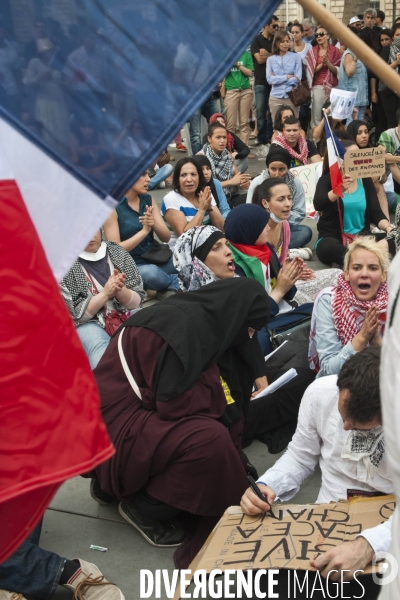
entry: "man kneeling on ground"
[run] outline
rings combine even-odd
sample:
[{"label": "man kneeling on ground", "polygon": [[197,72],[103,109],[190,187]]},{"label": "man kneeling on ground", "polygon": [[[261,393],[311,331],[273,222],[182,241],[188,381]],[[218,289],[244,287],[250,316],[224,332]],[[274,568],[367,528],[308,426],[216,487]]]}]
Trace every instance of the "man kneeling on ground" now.
[{"label": "man kneeling on ground", "polygon": [[[382,425],[379,386],[380,348],[368,347],[344,363],[339,374],[318,379],[308,387],[301,401],[296,432],[285,453],[257,482],[266,500],[260,500],[251,489],[247,489],[241,500],[241,508],[245,514],[254,515],[268,510],[277,497],[283,501],[288,501],[297,493],[301,485],[314,470],[318,462],[321,469],[322,482],[316,503],[325,503],[358,495],[371,496],[393,493],[392,483],[388,473]],[[388,552],[391,540],[391,517],[387,522],[363,531],[354,541],[343,543],[320,555],[310,565],[319,570],[322,577],[326,577],[329,572],[336,569],[338,573],[331,573],[330,580],[340,580],[343,570],[343,580],[350,580],[356,570],[364,570],[378,552]],[[379,590],[377,585],[374,593],[369,597],[375,597]]]}]

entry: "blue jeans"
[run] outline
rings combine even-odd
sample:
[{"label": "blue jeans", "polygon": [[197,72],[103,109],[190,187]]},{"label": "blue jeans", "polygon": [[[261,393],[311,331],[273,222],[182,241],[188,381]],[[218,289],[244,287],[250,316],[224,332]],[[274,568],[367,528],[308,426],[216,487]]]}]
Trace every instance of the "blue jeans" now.
[{"label": "blue jeans", "polygon": [[174,169],[172,165],[168,164],[166,164],[158,170],[157,170],[155,175],[151,178],[148,186],[148,190],[152,190],[159,185],[159,184],[170,176]]},{"label": "blue jeans", "polygon": [[394,212],[396,208],[397,204],[397,196],[395,192],[385,191],[388,203],[389,212]]},{"label": "blue jeans", "polygon": [[55,593],[63,571],[66,559],[61,557],[54,553],[38,547],[42,524],[42,520],[40,523],[10,558],[0,565],[0,589],[23,594],[25,596],[31,596],[39,600],[48,600]]},{"label": "blue jeans", "polygon": [[289,245],[289,249],[296,248],[301,248],[307,245],[311,241],[312,237],[312,231],[309,226],[303,225],[294,225],[290,223],[291,238]]},{"label": "blue jeans", "polygon": [[[355,109],[356,107],[358,111],[356,119],[359,120],[363,121],[364,119],[367,106],[355,106]],[[352,121],[353,120],[351,116],[347,119],[346,124],[347,125],[349,125]]]},{"label": "blue jeans", "polygon": [[192,152],[194,156],[202,149],[203,145],[201,137],[201,116],[203,115],[208,122],[211,116],[215,113],[220,112],[217,100],[213,99],[209,99],[200,107],[194,112],[189,121],[190,139]]},{"label": "blue jeans", "polygon": [[[269,143],[273,132],[273,126],[268,106],[269,106],[270,87],[263,85],[256,85],[254,89],[255,93],[256,114],[257,122],[257,128],[258,132],[257,141],[263,144]],[[266,113],[268,109],[268,118]]]},{"label": "blue jeans", "polygon": [[245,173],[248,168],[248,159],[246,156],[245,158],[239,159],[235,159],[235,162],[236,166],[241,174]]},{"label": "blue jeans", "polygon": [[144,290],[149,289],[159,291],[167,289],[174,289],[178,290],[180,289],[178,281],[177,272],[173,264],[172,256],[167,263],[162,265],[157,265],[149,263],[143,264],[137,264],[137,268],[142,278]]},{"label": "blue jeans", "polygon": [[95,368],[102,357],[111,339],[101,325],[93,321],[84,324],[77,327],[77,333],[81,341],[89,360],[91,369]]}]

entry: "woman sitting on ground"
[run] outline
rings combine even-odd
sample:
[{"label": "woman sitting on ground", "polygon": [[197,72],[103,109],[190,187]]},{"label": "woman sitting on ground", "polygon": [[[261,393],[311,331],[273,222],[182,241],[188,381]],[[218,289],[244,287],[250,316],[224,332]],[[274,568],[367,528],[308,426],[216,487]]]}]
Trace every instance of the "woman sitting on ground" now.
[{"label": "woman sitting on ground", "polygon": [[182,233],[194,226],[205,225],[210,223],[219,229],[223,230],[224,220],[209,187],[206,183],[202,168],[192,157],[186,157],[179,160],[176,165],[173,178],[173,190],[164,197],[161,208],[161,213],[171,233],[169,244],[171,249],[175,246],[176,240]]},{"label": "woman sitting on ground", "polygon": [[[381,210],[375,188],[371,178],[365,178],[356,180],[345,174],[342,183],[343,198],[339,197],[332,189],[327,152],[325,154],[323,168],[323,174],[317,183],[314,201],[314,206],[316,210],[322,213],[317,224],[319,236],[315,246],[318,259],[325,264],[330,265],[334,263],[342,267],[347,250],[347,246],[343,244],[341,221],[342,219],[344,232],[353,235],[369,235],[371,223],[375,224],[385,233],[376,234],[376,238],[388,249],[393,256],[396,251],[394,240],[389,234],[394,228]],[[350,140],[343,140],[342,143],[347,151],[355,151],[359,148]]]},{"label": "woman sitting on ground", "polygon": [[[277,453],[284,449],[289,442],[295,429],[299,404],[303,393],[314,377],[309,375],[310,371],[307,366],[296,366],[298,376],[270,395],[253,400],[255,396],[263,389],[287,372],[287,355],[276,357],[276,361],[270,360],[266,362],[256,334],[252,340],[252,349],[243,356],[243,360],[253,369],[257,391],[250,395],[240,399],[243,408],[244,420],[244,446],[248,445],[255,438],[267,444],[271,453]],[[231,250],[223,233],[211,226],[194,227],[183,234],[177,241],[174,251],[174,263],[178,271],[178,276],[181,288],[185,292],[191,292],[217,280],[235,278],[235,266]],[[236,399],[237,390],[231,389],[232,397]]]},{"label": "woman sitting on ground", "polygon": [[316,300],[312,317],[309,352],[310,367],[317,372],[317,377],[337,374],[345,361],[352,355],[369,345],[380,346],[386,319],[388,296],[386,279],[389,266],[389,256],[387,250],[371,237],[359,237],[349,245],[344,261],[344,273],[339,276],[337,285],[323,290]]},{"label": "woman sitting on ground", "polygon": [[141,278],[134,261],[122,247],[111,241],[102,241],[99,230],[60,283],[61,293],[76,327],[83,346],[88,357],[92,370],[96,367],[107,347],[114,332],[127,318],[132,310],[139,308],[146,294],[143,289]]},{"label": "woman sitting on ground", "polygon": [[198,154],[203,154],[210,160],[213,176],[220,181],[232,208],[232,199],[234,196],[239,203],[244,202],[246,198],[237,198],[239,190],[247,190],[250,184],[250,175],[240,173],[233,160],[230,153],[227,148],[228,133],[226,128],[218,122],[209,125],[208,132],[207,142]]},{"label": "woman sitting on ground", "polygon": [[119,512],[152,545],[158,547],[175,547],[185,541],[186,533],[178,519],[183,512],[187,524],[190,514],[192,524],[202,517],[208,517],[208,527],[203,519],[203,535],[194,540],[184,543],[174,556],[179,568],[186,568],[210,531],[227,507],[237,504],[247,486],[246,473],[240,457],[242,424],[238,393],[232,403],[231,390],[240,391],[240,398],[250,398],[254,374],[242,358],[248,350],[252,335],[269,319],[268,296],[259,284],[253,281],[236,278],[229,281],[217,281],[189,294],[177,294],[132,316],[112,340],[99,366],[94,373],[100,393],[102,415],[116,452],[112,458],[98,467],[93,474],[97,480],[103,493],[120,500]]},{"label": "woman sitting on ground", "polygon": [[[279,259],[272,247],[268,243],[268,238],[270,214],[255,204],[246,204],[236,207],[228,216],[225,223],[225,233],[230,245],[235,263],[235,271],[238,275],[254,278],[264,286],[270,297],[272,322],[268,323],[271,329],[293,325],[303,320],[307,314],[311,315],[313,306],[310,302],[300,306],[293,300],[297,290],[295,283],[300,279],[304,265],[303,260],[296,256],[291,262],[287,257],[280,265]],[[264,327],[257,336],[265,356],[272,350],[269,332]]]},{"label": "woman sitting on ground", "polygon": [[[267,242],[274,250],[279,258],[280,263],[283,264],[289,253],[289,249],[291,231],[288,221],[293,203],[291,192],[285,181],[278,178],[271,178],[262,182],[255,190],[252,202],[260,206],[270,214],[269,227]],[[327,269],[316,271],[304,266],[300,277],[296,284],[297,291],[294,299],[299,305],[313,302],[320,291],[329,285],[334,285],[342,270],[338,269]]]},{"label": "woman sitting on ground", "polygon": [[[240,173],[245,173],[248,167],[248,158],[254,158],[254,155],[250,154],[250,149],[246,143],[232,131],[227,129],[227,122],[225,116],[221,113],[215,113],[210,117],[209,124],[217,122],[224,126],[227,130],[227,149],[230,153],[233,160]],[[203,138],[203,144],[207,144],[207,133]]]},{"label": "woman sitting on ground", "polygon": [[289,187],[292,199],[292,206],[288,221],[291,233],[289,243],[289,249],[303,249],[300,251],[293,251],[293,254],[297,254],[304,260],[310,260],[312,257],[312,250],[303,247],[309,243],[312,237],[312,231],[308,226],[300,224],[302,220],[306,217],[306,206],[304,189],[300,179],[296,178],[289,169],[291,160],[289,154],[281,147],[274,146],[270,150],[266,158],[266,164],[267,168],[258,176],[253,179],[248,190],[246,201],[248,203],[252,202],[254,192],[258,185],[272,177],[282,178]]},{"label": "woman sitting on ground", "polygon": [[208,158],[204,155],[199,154],[192,157],[193,161],[201,168],[206,182],[206,185],[210,187],[211,193],[214,198],[223,218],[226,218],[230,211],[226,196],[224,192],[220,181],[212,176],[212,171],[211,164]]},{"label": "woman sitting on ground", "polygon": [[[279,134],[283,132],[283,124],[286,118],[294,116],[294,112],[292,108],[288,105],[283,105],[278,108],[274,121],[273,126],[274,131],[271,140],[271,144]],[[306,133],[301,127],[300,131],[300,135],[304,138],[306,138]]]},{"label": "woman sitting on ground", "polygon": [[[147,170],[132,186],[104,224],[104,231],[108,240],[116,242],[122,246],[134,259],[143,281],[144,288],[161,292],[160,299],[170,291],[179,289],[176,273],[172,260],[172,256],[165,252],[165,248],[159,247],[154,239],[154,232],[162,242],[168,242],[171,235],[161,216],[160,211],[154,199],[147,193],[150,180]],[[158,249],[164,250],[159,258],[154,256]]]},{"label": "woman sitting on ground", "polygon": [[[397,197],[394,191],[386,193],[383,185],[387,180],[386,172],[383,176],[371,178],[374,183],[381,209],[389,221],[389,212],[397,207]],[[351,139],[357,144],[358,148],[363,149],[371,147],[369,137],[369,133],[367,125],[364,121],[354,120],[347,126],[347,132]]]}]

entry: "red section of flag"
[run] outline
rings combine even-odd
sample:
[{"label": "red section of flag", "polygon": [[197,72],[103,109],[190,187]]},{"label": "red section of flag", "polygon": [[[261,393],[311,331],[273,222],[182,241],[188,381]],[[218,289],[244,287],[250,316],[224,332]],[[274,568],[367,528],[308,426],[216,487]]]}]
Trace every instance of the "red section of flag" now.
[{"label": "red section of flag", "polygon": [[113,455],[114,451],[101,418],[98,391],[87,359],[61,296],[37,234],[15,181],[0,181],[0,275],[1,279],[0,366],[0,562],[4,561],[20,544],[37,523],[58,487],[64,480],[86,472]]},{"label": "red section of flag", "polygon": [[343,180],[342,176],[337,159],[333,164],[329,166],[331,182],[332,186],[332,191],[339,197],[343,198],[343,191],[342,186]]}]

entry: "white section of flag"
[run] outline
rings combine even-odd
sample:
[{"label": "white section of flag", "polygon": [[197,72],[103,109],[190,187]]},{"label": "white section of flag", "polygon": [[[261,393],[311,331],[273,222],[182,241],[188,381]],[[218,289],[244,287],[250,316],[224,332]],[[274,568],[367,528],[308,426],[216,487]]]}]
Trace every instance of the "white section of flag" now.
[{"label": "white section of flag", "polygon": [[110,197],[104,201],[44,152],[0,117],[0,180],[15,179],[45,251],[48,260],[57,281],[62,279],[96,230],[100,228],[110,213],[116,202]]}]

